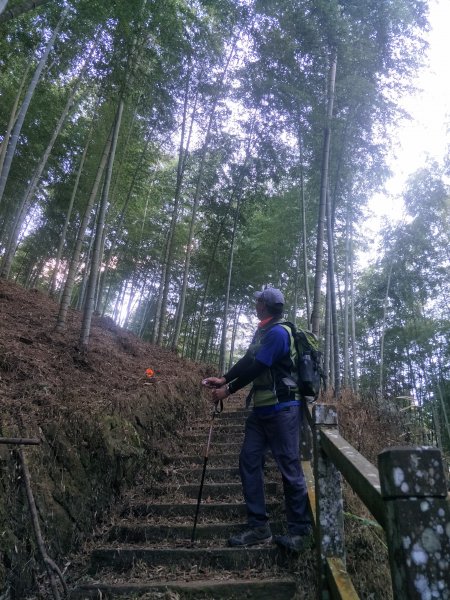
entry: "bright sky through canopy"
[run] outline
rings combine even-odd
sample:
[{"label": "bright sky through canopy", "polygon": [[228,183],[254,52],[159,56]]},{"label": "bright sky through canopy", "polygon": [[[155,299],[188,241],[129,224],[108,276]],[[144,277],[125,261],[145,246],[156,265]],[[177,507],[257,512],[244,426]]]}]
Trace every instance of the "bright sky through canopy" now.
[{"label": "bright sky through canopy", "polygon": [[424,67],[419,72],[416,82],[417,90],[416,94],[404,98],[403,106],[411,116],[411,120],[400,124],[395,134],[396,138],[393,156],[390,165],[394,175],[387,185],[388,195],[376,195],[369,206],[376,217],[386,216],[389,220],[402,218],[402,203],[393,197],[401,193],[408,177],[418,169],[425,165],[427,157],[436,159],[438,163],[442,163],[448,151],[450,118],[450,82],[448,62],[450,55],[450,37],[448,29],[450,22],[450,0],[429,0],[429,9],[430,31],[427,36],[429,47]]}]

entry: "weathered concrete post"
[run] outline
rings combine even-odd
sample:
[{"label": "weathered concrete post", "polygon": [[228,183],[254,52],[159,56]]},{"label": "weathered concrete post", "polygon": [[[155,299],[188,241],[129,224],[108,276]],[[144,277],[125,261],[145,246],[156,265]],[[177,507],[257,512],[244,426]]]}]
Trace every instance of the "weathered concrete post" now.
[{"label": "weathered concrete post", "polygon": [[323,428],[337,428],[337,412],[336,407],[330,405],[316,404],[313,409],[314,435],[314,472],[316,492],[317,537],[316,541],[318,574],[318,597],[323,600],[327,600],[330,596],[326,579],[326,557],[340,557],[345,563],[345,549],[343,519],[343,506],[341,480],[341,474],[321,448],[321,440],[320,433]]},{"label": "weathered concrete post", "polygon": [[380,453],[378,460],[381,489],[386,508],[386,532],[394,596],[395,600],[450,600],[450,503],[448,499],[442,459],[439,449],[430,447],[416,447],[414,448],[389,448]]},{"label": "weathered concrete post", "polygon": [[310,425],[308,419],[308,398],[304,398],[301,402],[300,411],[301,409],[300,430],[300,456],[302,461],[311,461],[313,454],[312,434]]}]

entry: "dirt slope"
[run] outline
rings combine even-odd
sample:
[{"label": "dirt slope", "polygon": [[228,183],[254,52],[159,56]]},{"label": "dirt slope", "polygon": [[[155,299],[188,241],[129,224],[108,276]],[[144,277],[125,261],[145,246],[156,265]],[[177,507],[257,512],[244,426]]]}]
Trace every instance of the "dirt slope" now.
[{"label": "dirt slope", "polygon": [[[108,318],[94,317],[88,353],[82,354],[77,347],[80,325],[80,314],[74,310],[69,313],[66,332],[54,332],[58,305],[41,291],[25,289],[0,279],[0,437],[38,437],[42,443],[38,446],[28,446],[25,450],[44,535],[50,555],[58,559],[80,543],[112,502],[144,468],[157,481],[162,475],[164,456],[176,441],[176,434],[200,411],[206,410],[206,400],[201,397],[200,382],[206,367],[183,360],[170,352],[143,342],[130,333],[119,328]],[[15,446],[0,444],[0,525],[2,533],[0,545],[0,590],[9,590],[12,597],[19,598],[41,573]],[[149,381],[144,373],[148,367],[155,371],[155,381]]]}]

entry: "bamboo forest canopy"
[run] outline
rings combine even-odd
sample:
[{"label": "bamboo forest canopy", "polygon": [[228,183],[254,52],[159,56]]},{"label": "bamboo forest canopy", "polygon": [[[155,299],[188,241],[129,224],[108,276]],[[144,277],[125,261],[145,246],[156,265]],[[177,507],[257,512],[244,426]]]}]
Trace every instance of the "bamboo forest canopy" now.
[{"label": "bamboo forest canopy", "polygon": [[430,163],[412,177],[403,195],[408,217],[382,232],[382,243],[369,267],[362,268],[357,257],[367,248],[364,226],[366,204],[391,174],[387,162],[393,124],[405,116],[400,105],[426,52],[427,6],[426,0],[99,0],[43,1],[3,0],[0,6],[0,230],[1,276],[46,290],[61,303],[55,327],[63,330],[70,306],[84,312],[79,347],[88,348],[91,317],[96,310],[151,342],[170,347],[189,358],[216,363],[220,370],[241,354],[253,314],[253,292],[268,283],[283,289],[288,317],[318,334],[323,345],[326,382],[337,394],[342,387],[361,389],[405,403],[414,415],[418,406],[423,424],[448,446],[450,405],[449,344],[449,196],[442,167]]}]

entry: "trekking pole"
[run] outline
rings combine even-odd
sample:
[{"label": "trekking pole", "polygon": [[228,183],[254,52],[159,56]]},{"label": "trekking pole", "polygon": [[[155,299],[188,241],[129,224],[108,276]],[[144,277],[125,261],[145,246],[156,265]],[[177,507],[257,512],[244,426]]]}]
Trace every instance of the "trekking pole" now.
[{"label": "trekking pole", "polygon": [[221,400],[215,404],[212,414],[208,437],[205,451],[203,467],[199,491],[194,521],[192,533],[191,538],[191,543],[193,544],[195,540],[195,536],[197,523],[201,501],[208,458],[213,428],[214,420],[215,416],[221,413],[223,409],[223,401]]}]

